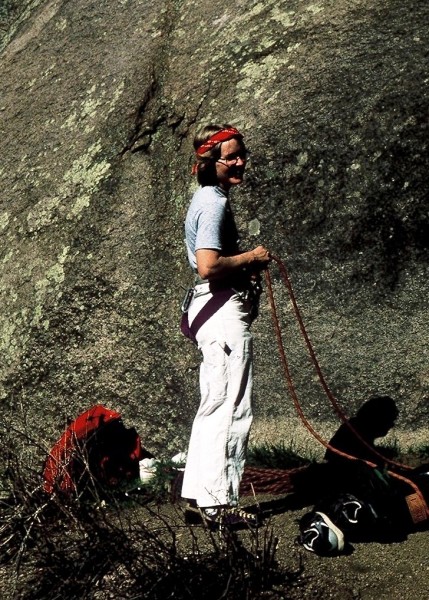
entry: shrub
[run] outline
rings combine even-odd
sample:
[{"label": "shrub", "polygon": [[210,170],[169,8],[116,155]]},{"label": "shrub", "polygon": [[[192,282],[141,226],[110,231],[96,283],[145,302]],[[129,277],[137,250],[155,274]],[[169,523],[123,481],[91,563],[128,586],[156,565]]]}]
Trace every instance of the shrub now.
[{"label": "shrub", "polygon": [[150,499],[147,492],[129,497],[104,492],[102,496],[96,486],[87,494],[72,497],[56,494],[48,495],[42,490],[40,472],[26,466],[21,462],[18,444],[12,447],[10,439],[4,456],[9,493],[0,503],[0,560],[9,577],[3,577],[1,596],[29,600],[83,599],[94,600],[112,598],[151,600],[174,598],[178,600],[245,599],[260,598],[283,598],[285,589],[292,585],[296,576],[281,569],[276,562],[277,541],[269,524],[257,530],[211,532],[201,525],[195,528],[185,523],[183,507],[170,502]]}]

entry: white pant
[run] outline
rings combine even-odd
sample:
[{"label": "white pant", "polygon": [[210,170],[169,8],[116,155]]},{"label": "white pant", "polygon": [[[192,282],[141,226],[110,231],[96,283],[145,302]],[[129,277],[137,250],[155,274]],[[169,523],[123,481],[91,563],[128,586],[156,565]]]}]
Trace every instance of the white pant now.
[{"label": "white pant", "polygon": [[[199,348],[204,356],[200,371],[201,402],[194,421],[189,446],[182,490],[182,497],[195,500],[200,507],[237,504],[241,477],[243,472],[248,438],[252,420],[252,336],[250,332],[249,306],[235,293],[215,314],[202,325],[196,335]],[[208,283],[196,286],[196,293],[188,312],[190,324],[211,296]]]}]

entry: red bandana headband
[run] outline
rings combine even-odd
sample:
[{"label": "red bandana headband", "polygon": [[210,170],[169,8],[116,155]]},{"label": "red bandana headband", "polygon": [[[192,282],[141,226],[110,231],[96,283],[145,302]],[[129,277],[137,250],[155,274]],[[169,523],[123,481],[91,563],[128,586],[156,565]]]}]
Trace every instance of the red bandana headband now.
[{"label": "red bandana headband", "polygon": [[204,154],[215,146],[219,143],[226,141],[236,136],[243,137],[241,133],[235,128],[226,128],[219,131],[214,134],[196,150],[196,155],[200,156]]}]

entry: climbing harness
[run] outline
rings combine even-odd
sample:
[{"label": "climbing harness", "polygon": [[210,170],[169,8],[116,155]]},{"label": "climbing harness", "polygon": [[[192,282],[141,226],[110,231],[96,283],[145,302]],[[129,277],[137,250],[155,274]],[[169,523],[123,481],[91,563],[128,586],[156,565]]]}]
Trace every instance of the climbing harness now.
[{"label": "climbing harness", "polygon": [[[385,463],[405,471],[412,470],[412,468],[385,457],[363,439],[349,421],[329,387],[324,376],[305,326],[293,289],[287,270],[284,264],[278,257],[271,255],[272,260],[276,263],[292,304],[294,313],[312,363],[316,371],[318,380],[338,417],[351,431],[359,440],[365,446],[376,456]],[[288,388],[296,410],[303,424],[318,442],[331,451],[349,460],[361,460],[357,457],[346,453],[331,445],[318,434],[306,417],[299,401],[293,381],[286,355],[273,289],[270,270],[266,268],[265,273],[266,286],[280,357]],[[413,489],[414,493],[407,496],[406,500],[413,522],[418,523],[429,519],[429,509],[423,495],[417,485],[407,477],[396,472],[388,470],[389,475],[405,483]],[[367,465],[374,468],[377,464],[364,460]]]}]

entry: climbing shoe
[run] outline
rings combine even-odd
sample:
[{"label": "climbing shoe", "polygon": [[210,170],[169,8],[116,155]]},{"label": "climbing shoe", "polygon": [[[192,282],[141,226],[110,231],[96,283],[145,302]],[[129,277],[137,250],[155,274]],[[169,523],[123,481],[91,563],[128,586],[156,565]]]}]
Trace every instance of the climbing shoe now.
[{"label": "climbing shoe", "polygon": [[256,513],[246,511],[238,507],[224,507],[196,508],[189,506],[185,512],[185,516],[187,523],[203,523],[211,529],[218,529],[225,528],[232,529],[255,528],[261,524],[260,516]]},{"label": "climbing shoe", "polygon": [[313,511],[303,516],[299,523],[300,533],[297,541],[308,550],[319,555],[331,555],[341,553],[344,549],[345,544],[343,532],[331,521],[327,515],[321,512]]}]

